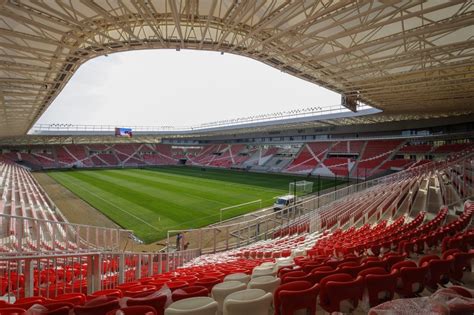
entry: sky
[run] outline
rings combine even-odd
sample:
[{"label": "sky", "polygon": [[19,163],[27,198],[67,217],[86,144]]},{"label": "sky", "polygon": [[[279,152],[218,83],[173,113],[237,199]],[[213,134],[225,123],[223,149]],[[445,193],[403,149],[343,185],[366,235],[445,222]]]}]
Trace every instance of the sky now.
[{"label": "sky", "polygon": [[37,123],[50,124],[54,123],[129,126],[190,126],[222,120],[305,108],[317,106],[321,107],[340,104],[340,95],[324,88],[284,73],[279,70],[252,59],[230,54],[221,54],[217,52],[182,50],[144,50],[110,54],[90,60],[81,66]]}]

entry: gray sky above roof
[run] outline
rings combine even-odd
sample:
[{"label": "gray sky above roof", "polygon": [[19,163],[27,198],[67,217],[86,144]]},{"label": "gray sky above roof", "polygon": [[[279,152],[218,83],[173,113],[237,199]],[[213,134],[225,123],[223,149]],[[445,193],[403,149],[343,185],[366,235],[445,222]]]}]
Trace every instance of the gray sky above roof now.
[{"label": "gray sky above roof", "polygon": [[193,125],[215,121],[318,106],[321,107],[340,104],[340,95],[282,72],[276,69],[251,59],[235,55],[204,51],[146,50],[112,54],[91,60],[82,65],[38,122],[46,124],[53,123],[159,126],[165,125],[180,126]]}]

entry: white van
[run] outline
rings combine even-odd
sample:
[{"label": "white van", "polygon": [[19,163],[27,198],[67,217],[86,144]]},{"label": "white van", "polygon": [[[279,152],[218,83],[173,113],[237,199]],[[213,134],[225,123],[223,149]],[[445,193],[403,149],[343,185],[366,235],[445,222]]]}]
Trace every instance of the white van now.
[{"label": "white van", "polygon": [[274,211],[283,210],[281,209],[285,208],[294,203],[295,199],[295,196],[293,195],[286,195],[277,198],[273,206]]}]

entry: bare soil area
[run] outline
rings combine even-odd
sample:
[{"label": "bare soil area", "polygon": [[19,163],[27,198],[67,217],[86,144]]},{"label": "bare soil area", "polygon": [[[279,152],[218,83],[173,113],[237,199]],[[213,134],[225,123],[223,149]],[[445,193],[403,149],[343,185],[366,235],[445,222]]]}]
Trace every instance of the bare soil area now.
[{"label": "bare soil area", "polygon": [[[32,174],[45,191],[60,210],[68,222],[72,223],[111,228],[121,228],[118,225],[106,216],[53,179],[45,173],[39,172],[33,172]],[[132,240],[122,240],[121,248],[131,251],[157,251],[164,247],[164,242],[158,242],[163,243],[163,245],[152,244],[146,245],[138,244]]]}]

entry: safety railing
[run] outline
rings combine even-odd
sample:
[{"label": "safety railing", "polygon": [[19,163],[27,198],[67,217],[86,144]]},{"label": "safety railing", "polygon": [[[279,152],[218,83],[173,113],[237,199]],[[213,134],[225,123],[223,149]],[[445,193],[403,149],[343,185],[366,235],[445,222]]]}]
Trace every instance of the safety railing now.
[{"label": "safety railing", "polygon": [[95,250],[107,251],[120,250],[124,245],[132,234],[131,230],[127,230],[116,228],[109,228],[55,221],[10,215],[0,214],[0,252],[3,255],[20,255],[25,253],[64,252]]},{"label": "safety railing", "polygon": [[66,254],[7,256],[0,256],[0,295],[10,303],[21,297],[37,295],[50,298],[66,293],[79,292],[90,294],[95,291],[115,288],[118,284],[135,281],[144,278],[175,270],[184,264],[197,257],[201,254],[199,250],[189,250],[172,253],[96,252]]},{"label": "safety railing", "polygon": [[[287,208],[277,211],[270,208],[265,211],[244,215],[222,223],[199,229],[178,229],[168,231],[167,241],[169,248],[186,246],[190,248],[199,248],[205,253],[216,252],[236,248],[257,241],[285,235],[309,231],[314,232],[320,232],[322,228],[320,214],[326,210],[334,201],[362,192],[382,184],[398,183],[402,180],[415,178],[419,175],[442,169],[455,164],[466,157],[461,155],[449,160],[429,163],[393,174],[375,179],[350,185],[319,196],[310,196]],[[388,211],[394,213],[403,198],[399,197],[377,208],[376,215],[380,215]],[[360,218],[353,215],[345,222],[355,222]],[[361,217],[365,217],[366,213],[357,213]],[[180,241],[176,241],[179,234]],[[467,152],[471,157],[473,153]],[[404,195],[408,192],[404,190]]]}]

